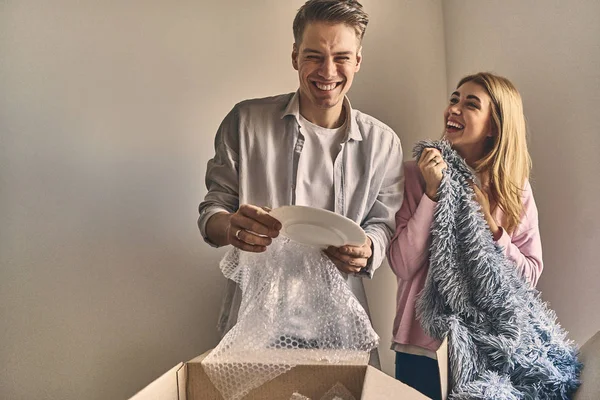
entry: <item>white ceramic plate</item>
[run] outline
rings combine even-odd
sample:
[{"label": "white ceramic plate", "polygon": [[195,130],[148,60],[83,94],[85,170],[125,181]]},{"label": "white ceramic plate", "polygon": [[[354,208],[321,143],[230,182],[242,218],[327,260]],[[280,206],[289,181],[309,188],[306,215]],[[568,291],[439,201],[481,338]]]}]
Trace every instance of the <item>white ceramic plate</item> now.
[{"label": "white ceramic plate", "polygon": [[345,245],[350,245],[359,246],[365,243],[366,239],[366,235],[360,226],[353,221],[343,216],[327,210],[304,206],[282,206],[271,211],[270,215],[279,220],[282,224],[281,234],[293,240],[307,245],[325,248],[329,246],[339,247]]}]

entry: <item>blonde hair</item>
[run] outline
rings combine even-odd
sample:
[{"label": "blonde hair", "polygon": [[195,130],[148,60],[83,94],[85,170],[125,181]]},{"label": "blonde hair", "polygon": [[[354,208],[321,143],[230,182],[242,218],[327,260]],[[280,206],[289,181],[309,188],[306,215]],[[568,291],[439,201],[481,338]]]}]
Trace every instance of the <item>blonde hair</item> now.
[{"label": "blonde hair", "polygon": [[458,84],[457,88],[467,82],[472,82],[480,85],[486,90],[492,101],[492,121],[495,135],[489,139],[484,157],[476,162],[475,169],[477,173],[489,173],[491,195],[506,216],[505,229],[511,233],[519,225],[523,208],[522,193],[531,169],[531,159],[527,148],[526,126],[521,96],[513,84],[507,78],[484,72],[464,77]]}]

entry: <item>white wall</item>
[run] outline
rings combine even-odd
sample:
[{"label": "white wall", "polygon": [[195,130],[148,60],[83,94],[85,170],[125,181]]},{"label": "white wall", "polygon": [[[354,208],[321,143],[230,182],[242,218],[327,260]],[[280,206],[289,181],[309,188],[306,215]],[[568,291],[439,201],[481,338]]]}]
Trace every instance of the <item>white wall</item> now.
[{"label": "white wall", "polygon": [[532,183],[539,213],[545,268],[538,285],[545,299],[557,313],[559,321],[570,333],[570,337],[581,344],[600,329],[600,265],[598,261],[598,246],[600,242],[600,215],[598,208],[600,193],[600,162],[600,120],[597,115],[600,104],[600,4],[597,0],[549,1],[496,0],[492,1],[446,0],[443,4],[447,54],[448,90],[464,75],[481,70],[488,70],[510,77],[522,94],[530,136],[530,150],[533,161]]}]

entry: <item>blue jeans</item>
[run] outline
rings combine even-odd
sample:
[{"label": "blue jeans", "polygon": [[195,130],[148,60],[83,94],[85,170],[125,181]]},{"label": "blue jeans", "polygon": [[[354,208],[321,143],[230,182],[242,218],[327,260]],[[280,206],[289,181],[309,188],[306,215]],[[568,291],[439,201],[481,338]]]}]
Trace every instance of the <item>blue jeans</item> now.
[{"label": "blue jeans", "polygon": [[414,355],[406,353],[396,352],[396,379],[408,385],[434,400],[441,400],[441,393],[439,369],[437,360],[424,356]]}]

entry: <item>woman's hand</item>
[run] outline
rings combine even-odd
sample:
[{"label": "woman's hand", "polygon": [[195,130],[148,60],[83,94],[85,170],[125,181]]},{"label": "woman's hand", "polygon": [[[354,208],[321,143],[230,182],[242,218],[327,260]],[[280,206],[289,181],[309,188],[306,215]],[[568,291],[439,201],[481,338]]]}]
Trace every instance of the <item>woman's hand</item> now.
[{"label": "woman's hand", "polygon": [[427,148],[423,150],[418,162],[418,166],[424,178],[426,185],[425,191],[428,197],[434,201],[437,201],[437,192],[441,182],[443,175],[442,171],[448,167],[446,163],[443,159],[440,151],[434,148]]},{"label": "woman's hand", "polygon": [[475,193],[475,197],[476,201],[480,204],[485,219],[493,235],[494,240],[498,240],[501,233],[501,230],[494,219],[491,214],[489,199],[487,191],[480,189],[477,185],[473,184],[472,187]]}]

